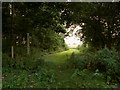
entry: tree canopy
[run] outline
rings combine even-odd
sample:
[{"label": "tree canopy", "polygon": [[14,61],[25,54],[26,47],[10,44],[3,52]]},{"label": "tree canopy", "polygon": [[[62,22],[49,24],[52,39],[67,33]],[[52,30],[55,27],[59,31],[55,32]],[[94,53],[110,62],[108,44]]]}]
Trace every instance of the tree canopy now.
[{"label": "tree canopy", "polygon": [[[68,20],[66,19],[67,22],[69,22],[68,26],[72,24],[77,24],[82,26],[83,28],[82,32],[83,34],[83,39],[85,43],[87,43],[92,46],[98,48],[96,47],[101,48],[107,46],[109,48],[111,48],[113,46],[119,46],[120,44],[120,20],[120,3],[69,3],[68,8],[69,6],[69,13],[70,11],[72,12],[67,15],[68,19]],[[85,24],[82,24],[83,23]]]},{"label": "tree canopy", "polygon": [[[80,25],[83,29],[82,30],[83,35],[82,38],[84,42],[85,43],[96,48],[101,48],[106,46],[110,48],[114,46],[115,47],[116,47],[120,46],[120,3],[99,3],[101,2],[95,3],[90,3],[92,2],[86,3],[74,3],[76,2],[68,3],[63,3],[53,2],[55,3],[46,2],[36,3],[38,2],[30,3],[24,2],[18,3],[19,2],[15,2],[11,3],[3,3],[3,38],[8,38],[11,43],[16,43],[10,41],[15,41],[15,37],[19,36],[19,38],[23,39],[23,37],[25,37],[28,32],[32,34],[34,33],[34,34],[39,32],[41,33],[36,36],[43,39],[47,34],[48,30],[53,30],[50,32],[55,33],[61,33],[59,32],[65,33],[65,25],[67,28],[71,25],[76,24]],[[41,44],[42,40],[38,40]],[[10,14],[10,10],[11,12],[13,14]],[[45,35],[40,35],[43,33]],[[14,40],[10,40],[13,39],[14,37]],[[48,40],[47,37],[46,40]]]}]

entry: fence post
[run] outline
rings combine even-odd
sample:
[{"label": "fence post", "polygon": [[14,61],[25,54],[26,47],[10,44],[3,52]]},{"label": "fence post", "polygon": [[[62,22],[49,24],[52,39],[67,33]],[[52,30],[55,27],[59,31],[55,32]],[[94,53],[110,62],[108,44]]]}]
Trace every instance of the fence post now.
[{"label": "fence post", "polygon": [[11,46],[11,57],[14,58],[14,48],[15,47]]},{"label": "fence post", "polygon": [[30,51],[30,46],[29,37],[29,33],[27,33],[27,55],[29,55]]}]

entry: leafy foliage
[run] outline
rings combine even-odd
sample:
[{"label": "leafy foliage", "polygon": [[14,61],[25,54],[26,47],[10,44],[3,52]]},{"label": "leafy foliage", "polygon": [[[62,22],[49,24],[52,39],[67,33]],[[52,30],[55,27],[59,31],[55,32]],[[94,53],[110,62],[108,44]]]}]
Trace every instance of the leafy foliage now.
[{"label": "leafy foliage", "polygon": [[102,73],[107,77],[108,77],[112,78],[109,80],[116,80],[114,81],[119,82],[120,74],[120,70],[119,66],[120,64],[119,60],[120,60],[118,52],[114,49],[110,50],[107,48],[102,49],[100,50],[95,53],[91,52],[90,54],[90,52],[81,54],[75,54],[73,53],[70,58],[69,61],[70,66],[71,66],[80,70],[87,69],[95,72],[97,70]]},{"label": "leafy foliage", "polygon": [[[65,19],[68,25],[66,26],[70,26],[72,24],[77,24],[84,28],[82,30],[83,35],[82,38],[84,42],[90,46],[94,47],[98,49],[98,48],[102,48],[106,46],[109,48],[111,48],[113,46],[118,48],[120,43],[119,39],[120,33],[119,34],[120,27],[119,29],[120,23],[119,25],[120,11],[120,3],[101,3],[97,2],[99,3],[71,3],[67,4],[66,11],[66,16],[67,18]],[[64,15],[63,16],[64,18]]]},{"label": "leafy foliage", "polygon": [[[3,87],[9,88],[24,87],[24,88],[29,87],[48,87],[57,85],[58,87],[61,86],[69,87],[73,85],[70,84],[74,84],[73,86],[81,87],[85,88],[86,87],[110,87],[106,84],[115,83],[120,83],[120,52],[118,52],[120,44],[120,3],[62,3],[43,3],[45,2],[39,3],[26,3],[22,2],[20,3],[3,3],[2,13],[3,19],[2,18],[3,30],[3,38],[2,36],[3,44],[3,62],[2,60],[3,68]],[[65,32],[64,24],[67,27],[74,24],[79,25],[83,28],[79,31],[83,33],[82,39],[85,44],[92,47],[90,48],[83,48],[83,50],[80,49],[80,54],[76,54],[73,52],[70,58],[67,54],[63,56],[64,53],[60,54],[62,58],[60,62],[58,61],[59,65],[64,59],[68,59],[68,63],[67,63],[70,68],[70,72],[66,73],[66,66],[62,67],[62,65],[54,66],[53,63],[47,63],[40,57],[47,53],[47,54],[51,51],[56,51],[62,48],[63,49],[65,48],[64,39],[58,34],[62,33],[66,33]],[[31,51],[30,55],[26,56],[26,43],[23,44],[23,41],[26,42],[26,33],[30,33],[30,43]],[[15,48],[15,58],[13,59],[10,58],[10,48],[13,44]],[[56,57],[52,58],[54,60],[59,60],[54,58],[59,58],[59,53]],[[56,73],[53,72],[58,72],[58,76],[60,77],[56,78]],[[68,80],[64,78],[69,78],[70,76],[72,77]],[[61,76],[64,81],[60,81]],[[68,76],[64,74],[72,74],[73,74]],[[113,47],[117,49],[117,50],[111,48]],[[36,52],[38,53],[36,58]],[[12,12],[10,15],[10,11]],[[45,68],[49,68],[48,70]],[[49,70],[52,68],[53,70]],[[48,60],[49,61],[53,60]]]},{"label": "leafy foliage", "polygon": [[105,81],[104,75],[103,74],[96,71],[97,72],[92,72],[87,69],[79,70],[80,69],[75,69],[75,70],[72,75],[71,77],[72,79],[79,78],[77,79],[81,78],[79,81],[81,82],[80,86],[77,87],[84,88],[89,88],[87,87],[92,88],[115,88],[118,86],[116,85],[112,84],[114,85],[110,84],[112,85],[107,85],[107,83]]},{"label": "leafy foliage", "polygon": [[[32,73],[32,74],[25,70],[19,70],[9,69],[9,73],[7,70],[7,68],[5,69],[4,67],[3,72],[3,78],[4,76],[3,83],[3,88],[25,88],[40,87],[47,87],[47,85],[55,82],[56,81],[55,74],[52,72],[42,68],[41,70],[37,70],[39,71],[35,73]],[[37,85],[38,84],[40,85]]]},{"label": "leafy foliage", "polygon": [[95,68],[96,68],[100,71],[104,72],[107,76],[110,76],[110,78],[118,81],[119,82],[120,73],[119,75],[120,71],[119,65],[120,65],[118,56],[120,56],[117,54],[119,53],[114,50],[115,49],[111,50],[107,49],[109,48],[105,48],[103,49],[98,51],[95,56],[95,61],[94,62],[95,66],[94,64]]},{"label": "leafy foliage", "polygon": [[[51,30],[48,28],[49,29],[41,28],[43,29],[37,28],[36,27],[34,34],[33,33],[34,37],[32,40],[33,40],[32,43],[33,43],[32,46],[35,45],[33,46],[37,46],[42,49],[51,51],[55,51],[59,49],[60,48],[64,48],[65,46],[63,38],[56,33],[54,32],[56,31]],[[38,41],[34,42],[34,40],[35,39]]]},{"label": "leafy foliage", "polygon": [[3,21],[3,43],[4,49],[3,47],[3,52],[10,52],[10,47],[11,45],[25,47],[27,43],[23,44],[23,41],[26,42],[26,34],[29,33],[30,33],[31,42],[33,47],[38,46],[42,49],[54,50],[54,51],[59,49],[60,48],[65,47],[63,38],[61,38],[61,36],[57,33],[63,32],[61,33],[65,33],[65,29],[64,29],[62,24],[61,23],[60,18],[60,14],[61,8],[58,7],[63,4],[61,3],[57,3],[59,4],[53,3],[33,3],[29,3],[25,2],[17,3],[18,2],[14,3],[15,2],[11,3],[3,3],[2,13],[3,15],[2,23]]},{"label": "leafy foliage", "polygon": [[93,59],[94,61],[94,53],[92,52],[86,52],[89,50],[85,49],[85,51],[83,48],[83,52],[82,50],[80,54],[74,54],[73,52],[69,60],[68,61],[70,66],[74,67],[75,68],[79,68],[81,70],[86,69],[90,69],[92,66],[91,67],[92,63]]},{"label": "leafy foliage", "polygon": [[69,61],[70,63],[69,62],[70,66],[71,66],[75,68],[78,68],[83,70],[85,68],[86,64],[84,57],[80,57],[76,55],[75,56],[73,52],[72,54]]},{"label": "leafy foliage", "polygon": [[[5,67],[4,65],[3,70],[2,78],[3,80],[3,88],[9,88],[7,87],[14,88],[52,88],[73,88],[77,88],[75,87],[84,88],[116,88],[117,83],[114,79],[111,72],[107,73],[105,72],[101,72],[97,66],[95,67],[94,67],[90,65],[95,65],[96,62],[94,61],[96,60],[94,55],[93,52],[90,54],[88,54],[88,56],[86,52],[78,54],[74,53],[74,55],[72,54],[72,56],[78,57],[80,61],[82,58],[83,60],[79,62],[84,62],[83,64],[79,63],[82,67],[81,67],[77,64],[78,60],[78,59],[77,58],[73,58],[73,59],[77,59],[77,60],[74,60],[75,64],[73,65],[77,65],[75,68],[75,69],[69,65],[70,68],[67,67],[65,62],[61,64],[60,62],[56,63],[51,60],[50,61],[48,57],[48,62],[46,59],[45,63],[43,60],[43,63],[39,63],[40,61],[42,59],[38,60],[35,59],[38,59],[32,56],[30,56],[26,58],[24,57],[20,60],[26,60],[25,68],[24,70],[22,66],[20,69],[19,64],[17,68],[13,67],[10,68],[9,66]],[[69,57],[65,59],[68,59],[69,64],[73,64],[72,63],[72,58],[69,62]],[[33,66],[34,65],[37,65],[37,69]],[[107,84],[106,81],[105,76],[107,76]],[[65,58],[63,57],[59,59],[61,60]],[[34,63],[35,62],[40,64],[38,65]],[[85,57],[85,55],[86,55],[89,57]],[[109,85],[107,85],[108,83],[109,81]],[[15,60],[17,60],[20,58],[18,57],[19,58]],[[33,62],[33,65],[32,66],[31,62],[32,64]],[[70,52],[71,54],[72,52],[72,51]],[[97,54],[99,52],[98,50]],[[112,84],[111,82],[112,79]],[[86,49],[85,51],[87,51]],[[88,53],[90,53],[89,51]],[[37,55],[39,55],[38,53]],[[118,76],[117,78],[119,78]],[[63,55],[64,57],[64,54]],[[30,61],[31,60],[33,61]],[[86,61],[83,61],[84,60]]]},{"label": "leafy foliage", "polygon": [[[3,76],[5,79],[3,79],[3,88],[18,88],[22,87],[25,88],[27,84],[28,80],[27,75],[28,73],[25,71],[17,71],[9,69],[9,73],[5,71],[7,71],[8,70],[4,68],[3,71],[3,73],[4,71]],[[14,73],[15,72],[17,73]]]},{"label": "leafy foliage", "polygon": [[42,58],[30,57],[31,56],[23,57],[18,57],[15,59],[11,59],[7,54],[3,54],[2,58],[3,56],[3,63],[2,61],[3,67],[18,69],[22,69],[27,70],[32,72],[36,72],[35,71],[40,69],[40,66],[41,68],[44,64],[44,60]]}]

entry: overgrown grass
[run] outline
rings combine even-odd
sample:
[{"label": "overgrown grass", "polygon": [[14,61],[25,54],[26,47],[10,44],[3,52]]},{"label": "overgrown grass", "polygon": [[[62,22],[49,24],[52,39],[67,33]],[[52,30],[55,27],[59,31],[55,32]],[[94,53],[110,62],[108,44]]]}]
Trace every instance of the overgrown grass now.
[{"label": "overgrown grass", "polygon": [[[93,52],[88,52],[87,49],[83,51],[81,49],[80,53],[79,50],[73,49],[71,49],[66,51],[52,54],[48,54],[48,53],[42,55],[41,56],[42,52],[38,53],[37,52],[32,55],[25,57],[20,57],[16,58],[13,60],[8,56],[7,55],[3,55],[4,64],[3,65],[3,74],[2,78],[3,82],[3,88],[115,88],[117,87],[117,83],[113,83],[109,84],[106,82],[106,78],[104,77],[104,73],[100,72],[100,70],[96,68],[95,70],[90,70],[92,69],[91,62],[93,61],[94,57],[92,56],[97,55],[97,54]],[[13,62],[15,62],[14,65],[13,64]],[[15,64],[16,66],[15,68],[14,66]],[[21,60],[20,62],[18,61]],[[73,53],[74,51],[74,55]]]},{"label": "overgrown grass", "polygon": [[62,64],[66,62],[74,51],[74,53],[79,53],[79,50],[75,49],[70,49],[66,51],[65,51],[52,54],[44,56],[44,58],[47,62],[48,61],[60,64],[61,63]]},{"label": "overgrown grass", "polygon": [[54,70],[55,69],[48,71],[50,70],[44,69],[43,69],[35,73],[29,73],[28,71],[22,70],[15,70],[11,69],[11,71],[7,72],[5,71],[3,75],[3,88],[111,88],[109,87],[115,88],[118,86],[114,85],[107,85],[107,83],[105,83],[105,81],[104,77],[100,74],[97,75],[97,74],[86,71],[85,70],[81,71],[72,69],[72,70],[69,69],[59,72],[56,70],[58,69]]}]

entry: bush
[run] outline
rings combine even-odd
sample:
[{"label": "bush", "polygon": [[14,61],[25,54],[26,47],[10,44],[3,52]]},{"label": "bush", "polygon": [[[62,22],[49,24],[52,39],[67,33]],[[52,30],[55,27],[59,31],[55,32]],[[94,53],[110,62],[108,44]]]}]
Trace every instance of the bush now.
[{"label": "bush", "polygon": [[5,67],[14,67],[12,66],[16,63],[14,62],[15,60],[11,58],[7,55],[8,54],[3,53],[2,56],[2,66]]},{"label": "bush", "polygon": [[21,61],[17,63],[16,66],[16,67],[21,68],[27,70],[31,72],[35,72],[39,69],[44,65],[44,59],[40,58],[38,58],[27,56],[29,57],[25,57],[20,60]]},{"label": "bush", "polygon": [[40,82],[44,85],[52,83],[54,83],[56,80],[55,74],[51,71],[49,71],[46,69],[41,68],[43,69],[39,70],[40,71],[36,73],[36,76],[39,76],[37,78],[39,82]]},{"label": "bush", "polygon": [[80,70],[87,69],[88,69],[95,72],[97,69],[101,74],[102,72],[105,76],[107,80],[108,76],[110,79],[111,80],[113,81],[114,80],[118,82],[120,81],[120,60],[119,53],[114,49],[109,50],[108,48],[104,48],[100,50],[95,53],[94,52],[86,51],[86,50],[80,54],[78,54],[72,53],[72,54],[69,60],[68,59],[69,65],[70,66],[73,68],[76,68]]},{"label": "bush", "polygon": [[23,70],[17,70],[10,68],[3,68],[2,80],[2,84],[3,88],[37,88],[35,87],[39,88],[43,88],[41,87],[45,88],[49,86],[47,85],[49,85],[56,82],[56,76],[52,70],[50,71],[49,71],[46,69],[41,68],[41,70],[36,71],[38,72],[32,73],[27,72],[29,71]]},{"label": "bush", "polygon": [[3,67],[8,67],[16,69],[23,69],[34,72],[38,70],[38,69],[44,65],[44,59],[40,58],[37,58],[33,56],[20,57],[14,58],[16,59],[11,59],[7,54],[3,54],[2,58],[3,56],[2,61]]},{"label": "bush", "polygon": [[86,47],[83,43],[83,45],[78,47],[78,50],[83,54],[94,52],[96,51],[96,49],[92,47]]},{"label": "bush", "polygon": [[69,60],[68,61],[70,66],[75,67],[73,68],[77,68],[81,70],[85,69],[89,69],[92,67],[89,65],[92,65],[93,57],[94,59],[93,53],[79,54],[72,53],[72,54]]},{"label": "bush", "polygon": [[75,55],[73,52],[72,54],[69,61],[72,67],[73,65],[74,68],[78,68],[81,69],[81,70],[85,68],[86,63],[85,62],[85,58],[83,56]]},{"label": "bush", "polygon": [[26,56],[27,54],[27,47],[23,45],[19,46],[21,45],[17,46],[14,46],[14,51],[15,57],[22,56]]},{"label": "bush", "polygon": [[62,37],[57,33],[49,28],[43,28],[39,29],[41,28],[36,28],[34,33],[31,35],[33,36],[32,40],[32,44],[30,45],[35,46],[36,46],[44,50],[51,51],[55,51],[60,49],[61,48],[65,48],[65,43],[63,37]]},{"label": "bush", "polygon": [[[5,78],[2,81],[3,88],[26,88],[28,82],[28,73],[26,71],[14,70],[14,69],[9,69],[9,72],[4,72],[7,71],[7,69],[6,70],[5,69],[2,70],[4,71],[3,76]],[[10,72],[10,73],[9,73]]]},{"label": "bush", "polygon": [[11,45],[11,40],[9,39],[2,39],[2,53],[10,53]]},{"label": "bush", "polygon": [[95,58],[94,62],[93,62],[95,67],[93,68],[96,69],[97,69],[101,72],[105,73],[105,75],[110,77],[112,79],[118,80],[120,76],[120,68],[119,65],[120,67],[119,59],[118,55],[119,57],[119,55],[117,51],[115,51],[115,49],[108,50],[110,49],[107,48],[105,48],[100,50],[95,54]]}]

